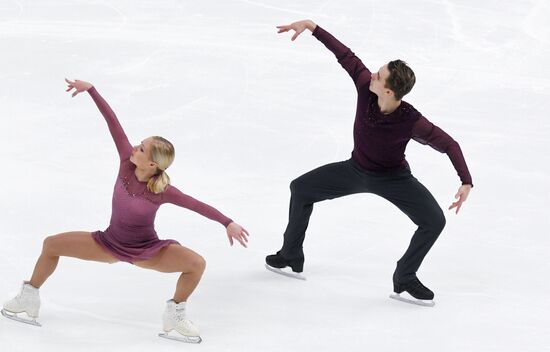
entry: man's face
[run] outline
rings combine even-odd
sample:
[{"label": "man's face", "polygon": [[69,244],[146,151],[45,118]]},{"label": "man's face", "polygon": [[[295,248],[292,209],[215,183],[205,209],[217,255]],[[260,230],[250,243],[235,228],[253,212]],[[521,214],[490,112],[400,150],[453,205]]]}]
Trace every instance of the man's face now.
[{"label": "man's face", "polygon": [[385,87],[386,83],[386,79],[389,77],[390,73],[386,64],[380,68],[377,72],[371,74],[371,79],[369,87],[369,90],[375,94],[380,97],[382,95],[387,94],[392,91]]}]

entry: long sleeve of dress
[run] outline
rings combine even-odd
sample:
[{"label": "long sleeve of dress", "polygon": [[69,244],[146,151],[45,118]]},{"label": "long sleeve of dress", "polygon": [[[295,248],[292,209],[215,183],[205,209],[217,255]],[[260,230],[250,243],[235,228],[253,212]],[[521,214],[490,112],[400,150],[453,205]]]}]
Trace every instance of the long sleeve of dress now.
[{"label": "long sleeve of dress", "polygon": [[371,73],[357,56],[347,47],[325,30],[318,25],[312,33],[312,34],[330,50],[334,53],[342,67],[346,70],[353,80],[358,90],[362,88],[363,86],[368,85],[371,79]]},{"label": "long sleeve of dress", "polygon": [[108,104],[101,96],[94,87],[93,87],[88,90],[88,92],[96,104],[98,108],[104,117],[107,123],[110,132],[114,141],[121,161],[129,159],[132,151],[132,147],[124,131],[115,114]]},{"label": "long sleeve of dress", "polygon": [[435,125],[422,116],[415,124],[413,128],[413,139],[421,144],[428,145],[440,152],[447,154],[463,184],[469,184],[473,186],[472,179],[459,144],[451,137],[440,128]]},{"label": "long sleeve of dress", "polygon": [[181,192],[180,190],[173,186],[169,185],[167,189],[164,192],[164,201],[170,203],[174,204],[178,206],[186,208],[195,212],[210,219],[218,222],[226,227],[233,221],[214,208],[209,205],[202,202],[192,197]]}]

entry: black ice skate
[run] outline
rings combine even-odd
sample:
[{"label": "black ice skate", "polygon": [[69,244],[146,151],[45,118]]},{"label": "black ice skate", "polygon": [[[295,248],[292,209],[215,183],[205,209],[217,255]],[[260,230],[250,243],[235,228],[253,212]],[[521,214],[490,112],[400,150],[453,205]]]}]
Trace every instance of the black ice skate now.
[{"label": "black ice skate", "polygon": [[[433,300],[434,296],[434,293],[420,282],[418,278],[416,278],[406,283],[400,283],[394,282],[394,294],[390,295],[390,299],[391,298],[405,302],[419,305],[424,306],[432,307],[436,304]],[[401,295],[405,291],[408,295],[401,296]],[[409,298],[408,296],[409,294],[411,297]]]},{"label": "black ice skate", "polygon": [[[305,276],[302,275],[303,268],[304,258],[287,259],[282,256],[279,251],[274,255],[270,255],[266,257],[266,262],[265,267],[269,270],[276,273],[286,276],[302,280],[306,280]],[[291,271],[282,269],[289,267],[293,270]]]}]

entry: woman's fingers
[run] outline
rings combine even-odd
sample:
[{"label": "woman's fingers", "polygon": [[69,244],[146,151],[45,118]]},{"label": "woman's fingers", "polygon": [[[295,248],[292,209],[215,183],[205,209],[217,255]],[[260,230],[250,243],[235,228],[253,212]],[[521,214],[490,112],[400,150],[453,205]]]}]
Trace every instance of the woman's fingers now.
[{"label": "woman's fingers", "polygon": [[242,246],[246,248],[247,246],[246,244],[247,240],[243,232],[239,231],[238,233],[232,234],[231,233],[231,237],[234,237]]},{"label": "woman's fingers", "polygon": [[[66,78],[65,79],[65,80],[68,85],[68,89],[67,87],[66,92],[68,92],[72,90],[74,87],[75,89],[74,83],[76,82],[72,82]],[[73,98],[75,96],[74,92],[73,94]]]},{"label": "woman's fingers", "polygon": [[245,242],[241,237],[239,237],[237,238],[239,242],[240,242],[242,246],[246,248],[247,246]]},{"label": "woman's fingers", "polygon": [[241,230],[240,235],[242,239],[246,242],[248,242],[248,240],[247,236],[249,236],[248,231],[245,229],[241,227]]}]

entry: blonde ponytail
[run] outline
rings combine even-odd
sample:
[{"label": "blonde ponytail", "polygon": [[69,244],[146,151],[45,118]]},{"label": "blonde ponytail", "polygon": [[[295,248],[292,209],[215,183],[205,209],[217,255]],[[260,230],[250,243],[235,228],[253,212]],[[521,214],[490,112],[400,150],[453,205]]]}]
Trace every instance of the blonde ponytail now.
[{"label": "blonde ponytail", "polygon": [[156,194],[163,192],[167,186],[168,185],[170,184],[170,179],[166,172],[159,169],[160,173],[160,174],[149,179],[147,186],[150,191]]},{"label": "blonde ponytail", "polygon": [[151,159],[158,165],[157,174],[150,179],[147,184],[149,191],[156,194],[163,192],[170,183],[170,179],[165,170],[171,165],[175,157],[175,150],[172,144],[167,140],[162,137],[156,136],[152,136],[153,142],[151,148]]}]

